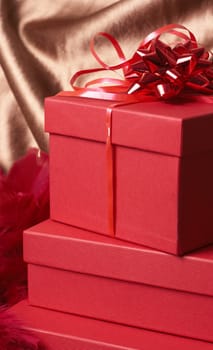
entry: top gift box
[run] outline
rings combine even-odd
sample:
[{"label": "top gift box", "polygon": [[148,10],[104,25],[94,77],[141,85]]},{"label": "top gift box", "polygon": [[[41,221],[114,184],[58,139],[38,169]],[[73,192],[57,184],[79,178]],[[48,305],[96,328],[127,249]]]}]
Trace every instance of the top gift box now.
[{"label": "top gift box", "polygon": [[[181,87],[209,93],[212,87],[213,70],[204,50],[194,48],[192,39],[190,44],[178,45],[172,51],[159,41],[153,51],[153,34],[149,49],[147,45],[150,40],[144,42],[146,47],[137,51],[146,56],[140,66],[136,53],[125,71],[124,86],[115,87],[115,94],[112,87],[93,89],[86,87],[75,93],[64,93],[45,99],[46,129],[50,134],[50,184],[51,218],[66,223],[100,233],[151,247],[179,255],[213,242],[213,139],[212,135],[213,125],[213,97],[184,94],[169,101],[158,101],[153,96],[154,90],[164,98],[177,96]],[[162,61],[162,55],[168,57],[164,73],[162,66],[156,68]],[[150,69],[141,75],[144,64]],[[191,44],[190,54],[185,54]],[[158,83],[159,72],[163,73]],[[122,104],[116,101],[121,97]],[[181,71],[185,79],[180,78]],[[176,57],[175,68],[172,66]],[[128,84],[128,91],[124,92]],[[91,96],[99,98],[86,98]]]},{"label": "top gift box", "polygon": [[[160,102],[140,103],[129,106],[118,107],[113,111],[112,128],[112,135],[114,166],[114,209],[115,237],[142,244],[176,254],[181,254],[213,242],[213,139],[212,135],[213,125],[213,105],[202,103],[168,104]],[[110,102],[84,98],[55,96],[46,99],[46,130],[50,132],[50,180],[51,218],[69,224],[105,234],[109,233],[107,177],[108,177],[106,150],[106,129],[105,125],[106,109]]]}]

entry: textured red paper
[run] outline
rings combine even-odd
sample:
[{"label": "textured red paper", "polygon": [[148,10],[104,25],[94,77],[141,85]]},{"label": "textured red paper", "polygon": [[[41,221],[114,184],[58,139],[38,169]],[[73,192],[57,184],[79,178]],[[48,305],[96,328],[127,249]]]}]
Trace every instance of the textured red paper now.
[{"label": "textured red paper", "polygon": [[48,220],[26,231],[24,235],[24,252],[25,260],[29,263],[29,300],[31,304],[58,310],[143,328],[211,341],[213,342],[213,328],[212,324],[213,310],[213,247],[206,248],[182,258],[132,244],[123,242]]},{"label": "textured red paper", "polygon": [[[112,135],[112,141],[114,145],[115,205],[115,237],[134,242],[176,254],[180,254],[211,243],[213,226],[212,220],[213,204],[213,140],[212,136],[213,122],[212,104],[202,103],[156,103],[141,103],[128,106],[117,107],[113,112]],[[92,100],[83,98],[56,97],[46,99],[46,130],[50,132],[50,176],[51,218],[63,222],[95,231],[104,234],[108,233],[108,217],[106,148],[105,144],[106,136],[105,124],[106,112],[106,107],[110,105],[109,101]]]},{"label": "textured red paper", "polygon": [[183,338],[160,333],[132,328],[71,315],[29,306],[25,300],[15,306],[12,310],[25,324],[25,327],[34,331],[41,340],[47,345],[49,350],[94,350],[111,349],[132,350],[136,349],[147,350],[205,350],[212,350],[213,344],[206,342]]}]

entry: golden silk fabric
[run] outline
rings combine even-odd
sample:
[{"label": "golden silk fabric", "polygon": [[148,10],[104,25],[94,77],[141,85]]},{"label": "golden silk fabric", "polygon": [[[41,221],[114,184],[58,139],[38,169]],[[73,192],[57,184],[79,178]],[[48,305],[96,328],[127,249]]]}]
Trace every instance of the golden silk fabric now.
[{"label": "golden silk fabric", "polygon": [[[150,32],[163,25],[170,23],[180,23],[189,28],[195,35],[199,43],[209,50],[213,49],[213,0],[77,0],[38,0],[0,0],[0,141],[0,167],[7,171],[15,160],[25,153],[30,146],[38,147],[44,150],[48,150],[48,138],[44,131],[44,124],[43,105],[44,97],[52,95],[61,90],[70,89],[69,79],[77,70],[91,68],[97,65],[89,50],[89,41],[94,34],[100,31],[104,31],[113,35],[120,43],[127,57],[131,56],[136,49],[140,41]],[[98,52],[108,64],[116,64],[116,57],[112,49],[106,41],[100,40],[97,44]]]}]

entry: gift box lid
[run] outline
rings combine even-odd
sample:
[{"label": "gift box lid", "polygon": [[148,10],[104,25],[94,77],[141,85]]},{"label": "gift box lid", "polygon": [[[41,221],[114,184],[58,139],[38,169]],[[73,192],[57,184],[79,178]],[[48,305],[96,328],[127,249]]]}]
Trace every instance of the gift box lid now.
[{"label": "gift box lid", "polygon": [[[137,103],[129,105],[117,106],[113,108],[112,129],[112,143],[118,145],[136,148],[170,155],[181,156],[209,150],[213,150],[213,140],[212,136],[213,124],[213,98],[209,97],[209,103],[203,102],[186,102],[183,99],[172,103],[160,102],[149,102]],[[112,106],[112,102],[103,100],[76,97],[54,96],[45,99],[45,130],[51,133],[65,135],[103,142],[106,142],[106,108]]]},{"label": "gift box lid", "polygon": [[24,232],[24,260],[29,263],[36,264],[78,272],[145,284],[213,296],[213,246],[210,246],[183,257],[179,257],[130,243],[123,242],[112,238],[103,236],[84,230],[59,223],[50,220],[46,220]]},{"label": "gift box lid", "polygon": [[[66,344],[66,349],[91,350],[97,349],[130,350],[138,349],[155,350],[202,350],[208,350],[212,349],[213,344],[206,342],[161,333],[112,323],[82,317],[55,311],[29,306],[26,300],[24,300],[12,307],[12,311],[16,316],[24,322],[24,328],[36,332],[41,340],[45,339],[44,345],[49,345],[49,339],[46,335],[52,336],[55,339],[60,338],[63,345]],[[62,347],[59,348],[55,342],[53,342],[54,346],[49,349],[59,350],[65,349]],[[63,338],[68,341],[63,342]]]}]

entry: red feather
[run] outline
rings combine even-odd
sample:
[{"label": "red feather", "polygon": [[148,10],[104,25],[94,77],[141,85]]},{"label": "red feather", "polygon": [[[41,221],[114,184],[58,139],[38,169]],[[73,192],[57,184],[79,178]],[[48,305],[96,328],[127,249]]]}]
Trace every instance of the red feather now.
[{"label": "red feather", "polygon": [[24,330],[21,323],[15,319],[13,315],[8,311],[0,308],[0,350],[43,350],[45,349],[41,342],[32,334],[28,331]]},{"label": "red feather", "polygon": [[[11,169],[9,173],[4,175],[0,169],[0,282],[0,305],[5,305],[10,306],[21,300],[26,296],[27,284],[27,272],[26,265],[23,260],[23,242],[22,240],[23,230],[49,217],[49,180],[48,155],[35,149],[31,149],[26,156],[17,161]],[[37,342],[33,336],[26,333],[12,317],[7,315],[7,311],[0,311],[0,350],[9,350],[40,349]]]}]

